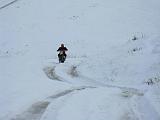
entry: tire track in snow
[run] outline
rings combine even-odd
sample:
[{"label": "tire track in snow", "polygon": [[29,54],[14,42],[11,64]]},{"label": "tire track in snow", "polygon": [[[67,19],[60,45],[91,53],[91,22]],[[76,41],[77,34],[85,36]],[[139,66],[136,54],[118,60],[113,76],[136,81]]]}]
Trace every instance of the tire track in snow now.
[{"label": "tire track in snow", "polygon": [[77,68],[77,66],[71,66],[70,70],[68,72],[71,77],[78,77],[83,79],[91,83],[92,86],[94,82],[95,86],[96,85],[95,87],[107,87],[114,88],[118,88],[122,90],[122,96],[126,97],[130,97],[134,95],[141,96],[145,95],[144,94],[143,92],[138,89],[134,88],[127,87],[123,86],[111,85],[104,83],[102,83],[98,81],[92,79],[78,73]]},{"label": "tire track in snow", "polygon": [[87,86],[82,86],[80,87],[66,90],[54,95],[48,97],[47,99],[52,99],[50,100],[54,99],[64,96],[70,93],[75,91],[79,91],[89,88],[95,88],[97,87]]},{"label": "tire track in snow", "polygon": [[101,87],[116,88],[120,89],[122,92],[119,94],[123,97],[129,100],[127,103],[128,104],[128,108],[121,117],[120,120],[140,120],[140,118],[136,112],[135,108],[134,110],[134,105],[132,105],[132,102],[133,96],[140,97],[144,96],[144,92],[142,90],[134,88],[122,86],[115,85],[105,84],[107,83],[102,83],[86,76],[82,75],[79,72],[78,74],[77,67],[78,66],[73,66],[69,69],[71,70],[68,72],[70,76],[76,78],[74,77],[78,77],[91,83],[91,86],[93,82],[94,83],[96,84],[96,87]]},{"label": "tire track in snow", "polygon": [[69,83],[70,85],[70,82],[66,80],[62,77],[58,75],[57,74],[55,70],[56,66],[50,66],[43,68],[43,70],[47,77],[52,80],[56,80],[62,82]]},{"label": "tire track in snow", "polygon": [[135,88],[128,87],[115,85],[112,85],[104,83],[97,82],[96,80],[91,80],[94,81],[96,83],[98,83],[96,84],[101,86],[99,87],[104,87],[113,88],[117,88],[121,90],[122,90],[122,96],[125,97],[131,97],[135,95],[139,96],[143,96],[144,95],[143,91],[140,90]]},{"label": "tire track in snow", "polygon": [[40,119],[47,108],[52,101],[53,103],[53,99],[54,100],[67,95],[75,91],[79,91],[84,90],[88,88],[94,88],[96,87],[87,86],[83,86],[81,87],[75,88],[66,90],[51,96],[47,97],[46,100],[37,102],[31,105],[31,107],[30,107],[25,111],[20,114],[16,115],[14,119],[13,117],[11,120],[40,120]]},{"label": "tire track in snow", "polygon": [[16,115],[16,117],[10,120],[39,120],[44,112],[45,112],[46,109],[50,103],[51,102],[45,101],[41,101],[39,102],[38,102],[34,104],[29,108],[27,109],[29,110],[27,110],[22,113],[18,115]]},{"label": "tire track in snow", "polygon": [[[141,90],[134,88],[127,87],[123,86],[112,85],[104,83],[102,83],[93,79],[80,74],[79,72],[78,74],[77,67],[78,66],[72,65],[67,72],[69,76],[71,76],[72,79],[76,78],[80,78],[79,81],[81,80],[81,82],[82,82],[89,85],[89,86],[98,87],[105,87],[114,88],[118,88],[122,90],[122,96],[125,97],[130,97],[134,95],[141,96],[145,95],[144,94]],[[72,84],[72,81],[64,80],[61,76],[57,75],[56,70],[55,71],[56,66],[53,67],[49,66],[50,67],[45,67],[43,70],[49,79],[56,80],[63,82],[65,82],[71,84]]]},{"label": "tire track in snow", "polygon": [[12,0],[14,1],[10,1],[10,2],[5,4],[5,5],[0,6],[0,10],[5,8],[17,2],[18,1],[20,0]]},{"label": "tire track in snow", "polygon": [[45,67],[43,70],[46,75],[49,79],[55,80],[62,81],[60,77],[60,76],[57,75],[55,71],[55,66],[52,67],[52,66],[48,67]]},{"label": "tire track in snow", "polygon": [[81,76],[82,78],[88,80],[89,82],[93,82],[98,85],[94,87],[104,87],[113,88],[117,88],[121,90],[122,90],[122,94],[120,94],[124,97],[131,97],[135,95],[138,96],[143,96],[144,95],[143,91],[140,90],[135,88],[127,87],[123,86],[113,85],[108,84],[99,82],[90,78],[83,76]]},{"label": "tire track in snow", "polygon": [[[70,80],[71,79],[75,81],[76,79],[82,82],[91,86],[93,86],[89,88],[104,87],[113,88],[117,88],[121,90],[122,91],[120,95],[123,97],[130,99],[132,99],[132,96],[136,96],[140,97],[144,95],[145,94],[141,91],[135,88],[132,88],[123,86],[111,85],[104,83],[102,83],[93,79],[80,74],[77,70],[77,66],[75,65],[73,65],[69,67],[67,71],[64,71],[68,74],[66,75],[69,75],[68,79]],[[120,119],[123,120],[139,120],[139,118],[138,118],[136,113],[134,111],[132,107],[132,105],[130,105],[130,101],[128,101],[128,105],[129,107],[124,113]],[[64,96],[74,91],[75,91],[75,89],[69,89],[71,90],[67,90],[52,96],[48,97],[48,99],[55,99],[61,97],[59,96]],[[61,78],[62,81],[63,78],[58,75],[57,74],[56,69],[54,69],[58,66],[55,66],[53,70],[53,66],[51,70],[53,72],[50,75],[55,79],[60,80],[56,78]],[[80,88],[80,90],[84,89],[86,88]],[[69,81],[71,83],[72,85],[72,81]],[[60,77],[55,77],[55,76],[59,76]],[[48,69],[47,67],[48,71],[51,71]],[[59,74],[62,75],[62,73]],[[63,70],[61,71],[64,72]],[[47,73],[46,75],[48,76]],[[76,78],[81,78],[79,79]],[[78,89],[76,88],[77,91]]]},{"label": "tire track in snow", "polygon": [[71,66],[70,71],[69,69],[68,74],[72,77],[78,77],[79,75],[77,70],[77,66],[73,66],[75,65]]}]

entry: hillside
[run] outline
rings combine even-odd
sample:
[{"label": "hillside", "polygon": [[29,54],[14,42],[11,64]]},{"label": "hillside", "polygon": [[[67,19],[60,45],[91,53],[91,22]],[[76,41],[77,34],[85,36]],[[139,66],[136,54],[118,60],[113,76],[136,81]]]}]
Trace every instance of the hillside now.
[{"label": "hillside", "polygon": [[[72,0],[68,1],[64,0],[0,0],[0,91],[0,120],[81,120],[160,120],[160,65],[160,18],[159,14],[160,8],[160,0],[147,1],[143,0],[133,0],[135,1],[125,0],[121,1],[115,0]],[[56,51],[62,42],[69,50],[67,53],[67,59],[64,64],[59,64]]]}]

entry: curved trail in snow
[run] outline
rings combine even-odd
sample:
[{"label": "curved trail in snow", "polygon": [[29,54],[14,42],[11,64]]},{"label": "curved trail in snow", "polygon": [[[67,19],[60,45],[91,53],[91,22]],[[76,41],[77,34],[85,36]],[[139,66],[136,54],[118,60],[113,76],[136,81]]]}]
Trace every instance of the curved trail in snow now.
[{"label": "curved trail in snow", "polygon": [[[61,81],[65,79],[65,82],[75,85],[79,85],[84,86],[82,85],[92,86],[94,88],[101,88],[120,89],[121,91],[121,93],[119,93],[122,97],[131,99],[133,95],[134,96],[143,96],[144,94],[140,90],[133,88],[124,87],[120,86],[110,85],[98,82],[99,81],[94,80],[82,75],[79,75],[81,74],[77,72],[77,66],[75,65],[67,66],[67,67],[60,64],[58,65],[57,63],[57,65],[50,67],[46,67],[43,69],[45,73],[49,79]],[[122,114],[120,120],[139,120],[131,106],[130,102],[126,101],[127,102],[122,102],[123,106],[127,106],[124,104],[128,104],[126,105],[131,107],[127,108],[126,109],[123,115]],[[42,118],[42,120],[46,120],[51,119],[53,116],[50,118],[48,116],[50,111],[54,111],[52,110],[46,110]],[[59,120],[57,116],[57,114],[58,110],[53,110],[56,112],[54,113],[56,117],[55,120]],[[60,93],[60,94],[69,93],[73,90],[67,90],[69,91],[64,91],[64,93]],[[48,109],[53,109],[51,104],[51,107],[48,107]],[[63,106],[60,107],[63,109],[65,109],[65,107]],[[55,96],[52,97],[55,98]],[[63,119],[65,118],[60,118]],[[83,107],[85,107],[84,105]],[[59,109],[58,107],[57,109]]]},{"label": "curved trail in snow", "polygon": [[76,65],[72,65],[64,69],[64,66],[58,65],[60,66],[56,65],[54,66],[48,66],[43,69],[43,70],[48,78],[53,80],[57,80],[63,82],[65,82],[71,84],[81,86],[83,86],[88,85],[86,86],[100,87],[117,88],[118,88],[125,92],[123,93],[130,94],[134,94],[139,96],[143,96],[144,95],[142,91],[138,89],[134,88],[126,87],[122,86],[112,85],[104,83],[102,83],[92,79],[80,74],[80,73],[77,72],[77,67]]},{"label": "curved trail in snow", "polygon": [[[108,119],[117,120],[143,120],[143,115],[139,114],[139,112],[143,112],[144,105],[148,102],[144,98],[142,104],[140,111],[139,109],[139,105],[136,100],[144,96],[144,93],[140,90],[134,88],[112,85],[104,84],[80,74],[77,70],[77,65],[53,64],[49,66],[45,66],[43,70],[47,77],[52,80],[56,80],[60,82],[64,82],[75,86],[74,88],[68,89],[53,95],[48,96],[45,100],[39,101],[33,104],[25,111],[21,113],[16,115],[12,120],[54,120],[63,120],[67,119],[88,120],[100,119],[104,120]],[[114,111],[118,111],[120,112],[117,116],[117,113],[111,113]],[[147,114],[154,114],[150,113],[148,110]],[[85,110],[86,114],[83,114]],[[119,106],[119,108],[116,107]],[[112,116],[109,115],[112,114]],[[148,120],[150,119],[145,119]],[[159,119],[154,119],[157,120]]]},{"label": "curved trail in snow", "polygon": [[88,88],[92,89],[93,88],[95,87],[84,86],[83,87],[79,87],[66,90],[50,96],[45,99],[46,100],[40,101],[39,101],[33,104],[25,111],[21,113],[16,115],[17,116],[11,119],[12,120],[40,120],[43,114],[46,110],[47,108],[50,104],[50,103],[54,102],[54,100],[65,97],[66,96],[76,91],[79,91],[84,90]]}]

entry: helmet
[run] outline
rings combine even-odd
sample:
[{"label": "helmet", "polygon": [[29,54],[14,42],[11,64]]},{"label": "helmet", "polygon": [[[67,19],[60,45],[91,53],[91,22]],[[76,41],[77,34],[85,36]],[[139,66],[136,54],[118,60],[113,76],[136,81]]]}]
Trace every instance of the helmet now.
[{"label": "helmet", "polygon": [[61,47],[64,47],[64,44],[61,44]]}]

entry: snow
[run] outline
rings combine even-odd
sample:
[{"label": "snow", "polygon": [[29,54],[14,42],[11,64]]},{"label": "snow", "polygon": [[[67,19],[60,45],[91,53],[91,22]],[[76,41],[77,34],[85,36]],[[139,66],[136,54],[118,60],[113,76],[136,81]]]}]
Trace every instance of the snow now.
[{"label": "snow", "polygon": [[[160,94],[159,90],[160,86],[160,61],[159,63],[160,55],[160,18],[159,14],[160,8],[160,4],[159,0],[145,1],[147,0],[133,0],[135,1],[125,0],[121,1],[115,0],[72,0],[68,1],[62,0],[50,0],[46,1],[42,0],[0,0],[0,91],[0,120],[73,120],[71,119],[81,120],[160,120]],[[62,42],[69,49],[67,59],[64,64],[59,64],[56,50]]]}]

